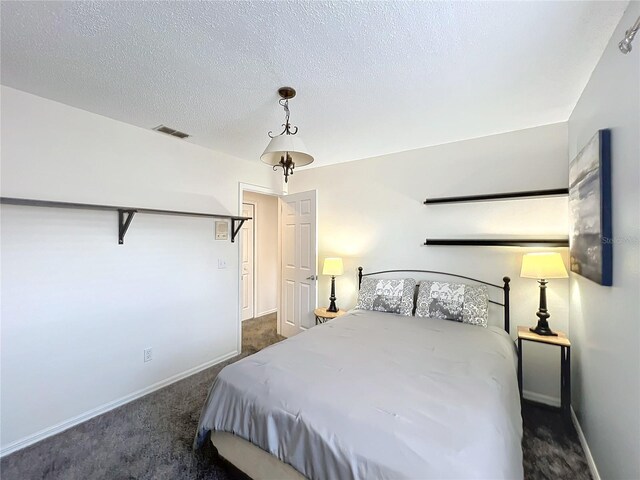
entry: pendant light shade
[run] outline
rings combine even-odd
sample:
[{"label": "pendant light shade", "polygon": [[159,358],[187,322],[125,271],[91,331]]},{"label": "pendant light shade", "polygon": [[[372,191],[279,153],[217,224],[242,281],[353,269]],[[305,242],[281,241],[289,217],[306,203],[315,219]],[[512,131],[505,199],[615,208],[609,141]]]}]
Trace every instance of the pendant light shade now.
[{"label": "pendant light shade", "polygon": [[300,137],[296,135],[280,135],[271,139],[269,143],[261,156],[261,160],[265,163],[272,166],[280,165],[281,159],[288,154],[294,162],[296,166],[304,166],[311,163],[315,160],[308,152],[304,143]]}]

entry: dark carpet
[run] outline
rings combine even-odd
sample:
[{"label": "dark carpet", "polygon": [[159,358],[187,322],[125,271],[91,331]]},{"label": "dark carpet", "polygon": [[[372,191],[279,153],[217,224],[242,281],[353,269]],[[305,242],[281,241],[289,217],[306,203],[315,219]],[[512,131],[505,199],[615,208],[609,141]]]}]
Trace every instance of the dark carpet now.
[{"label": "dark carpet", "polygon": [[524,431],[523,440],[524,470],[526,479],[553,479],[592,480],[591,474],[584,453],[573,424],[565,425],[560,414],[557,410],[525,401],[522,410]]},{"label": "dark carpet", "polygon": [[[0,463],[1,480],[55,479],[76,480],[101,479],[186,479],[233,480],[233,476],[217,463],[210,449],[200,452],[192,451],[192,444],[200,412],[214,378],[224,366],[282,339],[276,333],[275,314],[243,322],[243,350],[241,355],[88,421],[3,458]],[[558,413],[526,403],[523,410],[525,432],[523,442],[525,478],[534,480],[543,479],[590,479],[588,467],[575,431],[570,427],[565,430]]]}]

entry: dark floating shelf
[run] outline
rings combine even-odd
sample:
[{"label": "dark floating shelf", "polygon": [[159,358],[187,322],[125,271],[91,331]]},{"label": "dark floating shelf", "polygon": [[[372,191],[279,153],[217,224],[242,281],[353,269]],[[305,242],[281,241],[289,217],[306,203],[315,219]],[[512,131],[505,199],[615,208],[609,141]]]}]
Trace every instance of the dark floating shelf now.
[{"label": "dark floating shelf", "polygon": [[445,197],[428,199],[424,200],[424,204],[461,203],[464,202],[485,201],[498,200],[521,199],[541,197],[547,197],[568,195],[568,188],[559,188],[557,189],[551,189],[530,191],[518,192],[513,192],[467,196]]},{"label": "dark floating shelf", "polygon": [[234,242],[237,235],[244,222],[252,217],[245,217],[221,214],[216,214],[193,212],[166,210],[144,208],[126,207],[106,205],[88,204],[64,202],[39,200],[18,198],[0,197],[0,203],[12,205],[75,209],[107,211],[118,211],[119,244],[124,244],[124,238],[133,218],[136,213],[165,215],[184,216],[226,219],[231,220],[232,224],[232,229],[231,242]]},{"label": "dark floating shelf", "polygon": [[525,238],[521,239],[426,239],[424,246],[489,246],[512,247],[569,247],[569,242],[568,238],[549,239],[528,239]]}]

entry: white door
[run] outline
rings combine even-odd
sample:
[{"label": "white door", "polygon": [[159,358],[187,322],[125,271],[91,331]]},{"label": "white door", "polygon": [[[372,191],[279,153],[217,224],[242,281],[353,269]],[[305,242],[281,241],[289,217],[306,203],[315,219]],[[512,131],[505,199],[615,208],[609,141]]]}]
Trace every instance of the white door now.
[{"label": "white door", "polygon": [[255,206],[253,204],[243,203],[242,212],[242,216],[251,217],[252,220],[244,222],[241,232],[242,257],[241,266],[242,294],[242,319],[243,321],[254,317],[254,233]]},{"label": "white door", "polygon": [[287,338],[315,325],[314,311],[317,300],[317,192],[314,190],[281,197],[282,273],[281,303],[280,316],[281,334]]}]

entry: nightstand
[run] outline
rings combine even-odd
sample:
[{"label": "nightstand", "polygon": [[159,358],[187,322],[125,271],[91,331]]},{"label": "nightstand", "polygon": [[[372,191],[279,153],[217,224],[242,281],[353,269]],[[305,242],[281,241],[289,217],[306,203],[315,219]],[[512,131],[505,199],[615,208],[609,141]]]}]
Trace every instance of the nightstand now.
[{"label": "nightstand", "polygon": [[543,336],[530,331],[529,327],[523,326],[518,326],[518,382],[521,401],[523,397],[523,367],[522,344],[523,340],[558,346],[560,347],[561,359],[561,411],[565,421],[570,422],[571,391],[570,352],[571,344],[565,333],[557,331],[558,336]]},{"label": "nightstand", "polygon": [[338,312],[328,312],[327,309],[329,307],[322,307],[320,308],[315,308],[314,312],[316,319],[316,325],[324,323],[329,320],[333,319],[346,313],[346,311],[339,309]]}]

